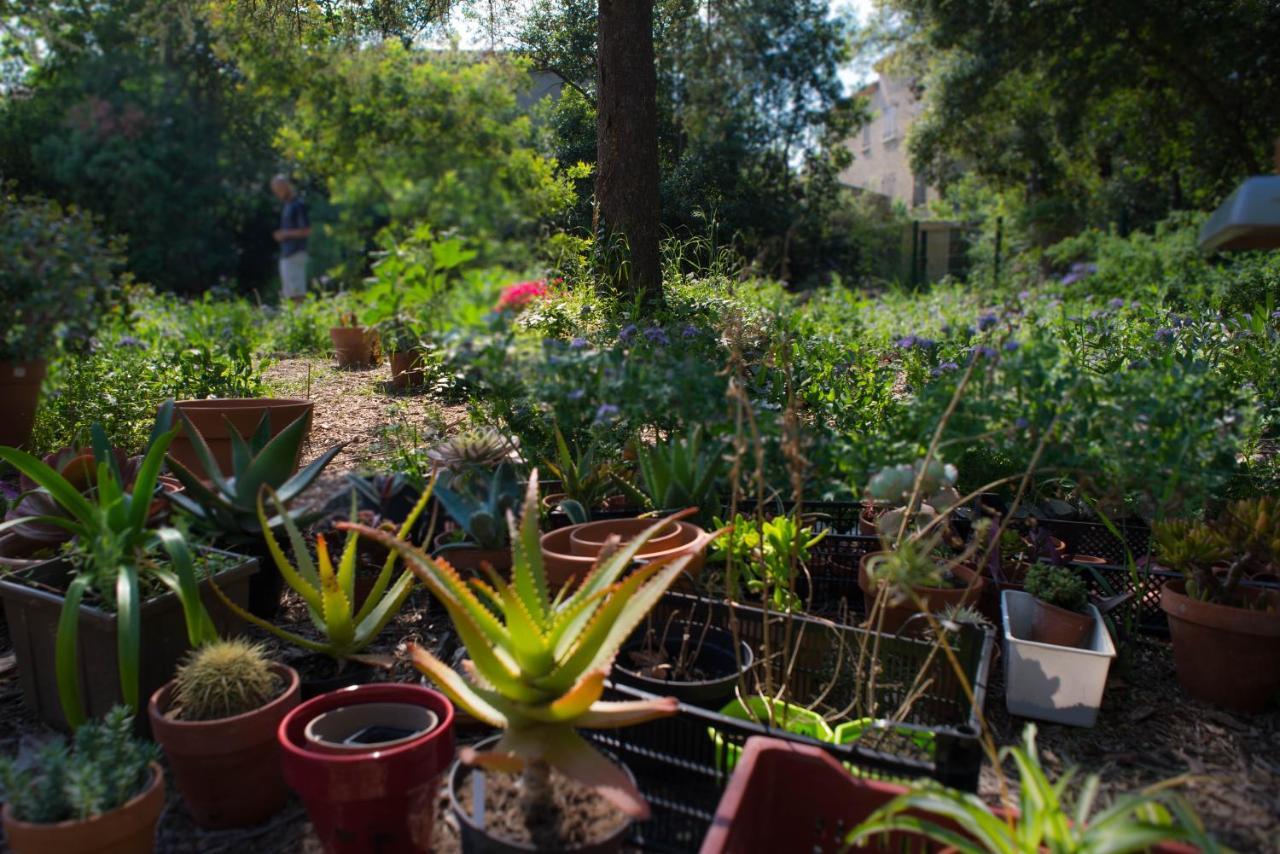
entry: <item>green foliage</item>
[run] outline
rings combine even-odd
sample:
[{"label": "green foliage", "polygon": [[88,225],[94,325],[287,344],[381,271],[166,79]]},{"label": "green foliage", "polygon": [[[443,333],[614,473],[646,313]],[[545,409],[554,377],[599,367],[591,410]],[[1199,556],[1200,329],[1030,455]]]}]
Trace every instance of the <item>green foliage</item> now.
[{"label": "green foliage", "polygon": [[[1246,572],[1273,575],[1280,574],[1280,500],[1273,495],[1230,502],[1215,521],[1173,519],[1159,520],[1152,524],[1152,535],[1156,553],[1160,560],[1183,575],[1188,595],[1199,600],[1228,605],[1250,605],[1249,600],[1239,598],[1239,585]],[[1225,573],[1219,565],[1224,563],[1228,564]]]},{"label": "green foliage", "polygon": [[149,764],[159,759],[159,747],[133,736],[133,717],[128,707],[116,706],[100,721],[88,723],[78,729],[70,745],[61,736],[48,741],[30,755],[16,759],[0,757],[0,794],[17,820],[42,824],[88,819],[117,809],[146,789],[151,779]]},{"label": "green foliage", "polygon": [[889,586],[893,600],[904,599],[911,588],[944,588],[957,586],[944,561],[940,561],[934,552],[937,543],[936,538],[918,538],[913,537],[902,540],[892,551],[876,552],[867,558],[867,571],[871,578]]},{"label": "green foliage", "polygon": [[560,482],[565,499],[560,506],[579,522],[588,521],[592,510],[600,507],[604,500],[616,492],[614,466],[606,462],[598,461],[596,445],[589,445],[582,453],[575,453],[570,447],[560,430],[556,427],[556,459],[546,461],[545,466]]},{"label": "green foliage", "polygon": [[185,721],[206,721],[232,717],[262,708],[280,694],[282,687],[272,670],[264,647],[241,638],[213,641],[192,652],[178,669],[174,679],[172,705],[178,718]]},{"label": "green foliage", "polygon": [[0,333],[0,359],[19,362],[51,356],[60,346],[70,352],[84,352],[103,315],[110,313],[117,290],[117,271],[121,264],[121,244],[102,238],[91,215],[74,207],[65,209],[56,202],[35,197],[19,197],[0,184],[0,303],[5,307]]},{"label": "green foliage", "polygon": [[[1067,789],[1075,773],[1073,768],[1053,783],[1040,763],[1035,741],[1036,727],[1028,724],[1024,731],[1024,745],[1001,750],[1001,760],[1011,757],[1018,768],[1020,794],[1014,819],[996,818],[979,796],[941,787],[935,783],[918,784],[883,807],[847,835],[847,844],[872,844],[878,834],[897,831],[925,837],[964,854],[1010,854],[1046,850],[1067,854],[1103,851],[1121,853],[1146,851],[1163,842],[1187,841],[1203,852],[1223,851],[1205,831],[1202,822],[1184,798],[1168,791],[1168,783],[1118,797],[1102,810],[1094,810],[1101,779],[1090,774],[1071,798]],[[960,832],[942,827],[943,822],[958,824]]]},{"label": "green foliage", "polygon": [[769,520],[749,520],[739,513],[728,527],[717,518],[715,528],[730,528],[728,535],[714,543],[708,559],[715,561],[725,561],[728,591],[744,590],[758,597],[767,597],[774,609],[799,610],[805,606],[795,592],[795,579],[809,558],[809,550],[826,536],[827,530],[814,535],[812,527],[802,525],[792,516],[776,516]]},{"label": "green foliage", "polygon": [[1084,613],[1088,602],[1088,592],[1084,580],[1073,568],[1037,563],[1028,570],[1024,582],[1026,592],[1044,602],[1067,610]]},{"label": "green foliage", "polygon": [[708,522],[720,512],[720,500],[717,489],[724,466],[724,445],[716,439],[704,444],[704,431],[701,425],[695,425],[685,437],[672,437],[668,442],[651,445],[640,445],[636,447],[637,465],[641,477],[642,492],[626,481],[616,480],[620,488],[637,498],[642,498],[647,506],[658,511],[670,511],[696,507],[698,520]]},{"label": "green foliage", "polygon": [[[495,467],[487,483],[475,483],[447,470],[437,477],[436,497],[442,507],[467,536],[467,541],[447,544],[438,549],[438,553],[457,548],[478,547],[482,549],[496,549],[506,547],[509,543],[505,518],[520,502],[520,487],[511,464],[504,462]],[[475,492],[483,493],[479,498]]]}]

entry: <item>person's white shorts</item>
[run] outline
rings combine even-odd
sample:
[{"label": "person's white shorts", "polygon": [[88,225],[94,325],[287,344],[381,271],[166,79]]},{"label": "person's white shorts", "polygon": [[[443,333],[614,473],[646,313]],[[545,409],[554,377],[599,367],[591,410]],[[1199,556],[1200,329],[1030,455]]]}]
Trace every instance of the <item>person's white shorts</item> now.
[{"label": "person's white shorts", "polygon": [[307,284],[307,273],[308,252],[300,251],[289,256],[279,258],[279,270],[282,287],[282,293],[285,298],[300,298],[306,296]]}]

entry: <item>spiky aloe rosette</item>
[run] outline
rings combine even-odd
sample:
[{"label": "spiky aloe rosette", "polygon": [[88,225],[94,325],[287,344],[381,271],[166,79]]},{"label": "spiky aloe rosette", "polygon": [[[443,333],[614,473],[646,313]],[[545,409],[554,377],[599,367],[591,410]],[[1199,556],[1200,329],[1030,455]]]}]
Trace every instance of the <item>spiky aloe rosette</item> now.
[{"label": "spiky aloe rosette", "polygon": [[[622,702],[603,701],[604,682],[620,646],[687,565],[692,555],[656,560],[628,573],[641,546],[671,520],[660,520],[624,547],[612,540],[580,585],[571,581],[555,593],[548,588],[539,545],[537,472],[531,476],[520,522],[508,511],[514,559],[510,582],[486,567],[487,580],[466,581],[447,563],[378,530],[358,525],[342,524],[401,553],[407,565],[447,609],[470,658],[464,665],[466,678],[419,646],[410,647],[415,665],[459,706],[480,720],[506,731],[491,751],[463,750],[463,762],[510,773],[524,772],[526,787],[545,789],[548,766],[597,791],[627,815],[642,820],[648,816],[648,805],[624,772],[589,745],[574,729],[623,727],[676,713],[675,698]],[[533,809],[545,794],[526,791],[526,802]]]}]

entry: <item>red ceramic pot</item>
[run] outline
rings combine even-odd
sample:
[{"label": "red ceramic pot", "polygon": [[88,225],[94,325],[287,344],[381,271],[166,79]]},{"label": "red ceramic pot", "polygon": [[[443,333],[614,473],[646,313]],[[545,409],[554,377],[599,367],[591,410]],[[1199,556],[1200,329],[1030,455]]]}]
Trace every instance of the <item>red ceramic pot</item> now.
[{"label": "red ceramic pot", "polygon": [[[621,544],[625,545],[653,526],[657,519],[613,519],[574,525],[570,538],[571,553],[578,556],[593,557],[598,555],[610,536],[618,536]],[[682,544],[682,533],[676,524],[668,524],[642,546],[636,554],[643,556],[648,556],[666,551]]]},{"label": "red ceramic pot", "polygon": [[347,368],[371,366],[378,364],[378,336],[376,330],[363,327],[344,327],[331,327],[330,334],[339,368]]},{"label": "red ceramic pot", "polygon": [[[932,614],[940,614],[947,606],[980,605],[986,586],[986,579],[967,566],[951,566],[951,572],[963,583],[962,587],[951,588],[913,587],[914,598],[900,605],[886,604],[883,610],[883,622],[879,627],[883,632],[895,633],[909,620],[920,612],[913,603],[917,598]],[[870,611],[878,593],[879,583],[872,578],[869,571],[869,559],[884,552],[873,552],[863,555],[860,561],[859,572],[859,585],[864,595],[866,609]],[[922,620],[916,620],[914,624],[923,629],[928,625]]]},{"label": "red ceramic pot", "polygon": [[[596,561],[594,556],[573,555],[571,543],[572,533],[577,526],[571,525],[541,535],[540,544],[546,577],[549,585],[557,589],[573,578],[577,584],[584,579]],[[689,553],[694,555],[686,566],[684,573],[693,578],[698,578],[705,563],[708,534],[698,526],[685,522],[677,522],[680,532],[680,540],[678,544],[667,550],[646,555],[643,560],[651,561],[671,556],[678,556]]]},{"label": "red ceramic pot", "polygon": [[[440,693],[414,684],[380,683],[349,687],[314,698],[295,708],[280,724],[277,735],[281,747],[285,780],[303,801],[319,838],[330,854],[417,854],[431,851],[436,796],[441,778],[454,760],[454,708]],[[338,755],[313,750],[304,734],[307,724],[319,715],[338,708],[365,703],[418,703],[435,713],[440,723],[432,730],[409,742],[389,749]]]},{"label": "red ceramic pot", "polygon": [[389,362],[392,378],[393,387],[398,390],[403,390],[421,387],[424,383],[424,371],[422,353],[415,351],[408,352],[393,352],[389,354]]}]

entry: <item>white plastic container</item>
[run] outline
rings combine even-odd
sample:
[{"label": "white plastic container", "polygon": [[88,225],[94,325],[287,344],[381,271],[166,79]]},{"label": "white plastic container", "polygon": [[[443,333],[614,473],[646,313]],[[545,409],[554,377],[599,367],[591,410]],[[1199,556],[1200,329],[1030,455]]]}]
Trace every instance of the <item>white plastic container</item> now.
[{"label": "white plastic container", "polygon": [[1093,727],[1101,704],[1110,665],[1116,654],[1113,642],[1096,607],[1087,606],[1094,619],[1094,628],[1087,648],[1072,648],[1026,640],[1030,636],[1034,598],[1025,592],[1006,590],[1001,593],[1003,621],[1006,698],[1007,709],[1013,715],[1084,727]]}]

